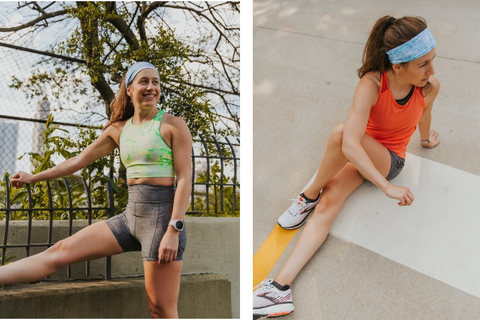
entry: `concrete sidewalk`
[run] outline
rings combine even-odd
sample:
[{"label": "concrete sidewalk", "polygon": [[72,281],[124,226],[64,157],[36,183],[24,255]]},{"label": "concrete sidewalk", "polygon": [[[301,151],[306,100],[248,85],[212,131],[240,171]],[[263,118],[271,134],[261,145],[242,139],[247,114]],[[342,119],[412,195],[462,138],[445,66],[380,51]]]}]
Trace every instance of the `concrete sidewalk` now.
[{"label": "concrete sidewalk", "polygon": [[[432,127],[440,132],[441,145],[434,149],[422,149],[416,131],[408,148],[407,165],[396,183],[414,188],[416,202],[410,209],[400,208],[367,182],[350,197],[337,218],[327,241],[306,266],[292,286],[296,310],[288,319],[480,319],[480,293],[474,271],[480,267],[480,257],[474,249],[480,239],[476,227],[480,224],[479,207],[474,200],[479,191],[480,169],[478,162],[480,155],[480,92],[477,88],[480,78],[480,21],[480,4],[475,1],[343,1],[271,1],[254,1],[253,67],[254,129],[253,169],[254,183],[254,254],[275,226],[278,217],[318,169],[330,132],[336,124],[345,121],[358,80],[356,70],[360,67],[363,48],[374,22],[386,14],[399,18],[405,15],[424,16],[437,42],[434,64],[441,89],[434,105]],[[269,275],[275,276],[293,248],[299,231]],[[382,217],[366,215],[366,208],[377,208],[386,214]],[[397,243],[385,230],[399,233]],[[442,211],[437,217],[440,202]],[[417,245],[422,246],[423,256]],[[426,170],[434,175],[428,177]]]}]

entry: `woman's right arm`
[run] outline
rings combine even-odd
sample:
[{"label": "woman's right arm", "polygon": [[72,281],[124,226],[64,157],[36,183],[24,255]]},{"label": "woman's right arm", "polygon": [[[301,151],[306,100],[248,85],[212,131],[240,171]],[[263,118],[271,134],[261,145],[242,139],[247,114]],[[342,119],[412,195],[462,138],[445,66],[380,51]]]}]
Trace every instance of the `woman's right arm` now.
[{"label": "woman's right arm", "polygon": [[19,189],[24,183],[28,183],[28,184],[40,181],[49,180],[69,175],[87,166],[95,161],[112,152],[118,145],[112,137],[113,134],[118,134],[118,129],[113,126],[109,126],[100,136],[98,139],[86,148],[78,155],[67,160],[59,164],[52,168],[34,175],[21,171],[15,174],[11,179],[12,186]]},{"label": "woman's right arm", "polygon": [[383,175],[378,171],[362,146],[361,141],[365,134],[369,116],[372,107],[376,104],[378,97],[378,86],[372,79],[368,79],[366,75],[359,83],[355,92],[353,102],[346,122],[344,128],[342,151],[347,158],[363,176],[378,187],[389,197],[399,200],[399,205],[410,205],[414,199],[413,195],[407,187],[396,186],[387,181]]}]

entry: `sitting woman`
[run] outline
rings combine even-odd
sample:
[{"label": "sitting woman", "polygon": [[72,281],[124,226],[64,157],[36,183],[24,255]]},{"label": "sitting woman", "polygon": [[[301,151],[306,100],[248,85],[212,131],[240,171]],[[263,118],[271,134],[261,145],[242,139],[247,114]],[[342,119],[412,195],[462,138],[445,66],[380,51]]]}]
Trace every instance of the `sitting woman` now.
[{"label": "sitting woman", "polygon": [[352,105],[345,124],[338,124],[331,133],[323,159],[313,182],[284,213],[278,220],[278,224],[285,229],[299,228],[306,220],[310,212],[315,211],[303,231],[292,253],[278,275],[273,279],[267,279],[260,284],[253,294],[253,315],[272,317],[289,314],[294,310],[290,285],[303,267],[323,243],[328,235],[331,224],[348,196],[367,179],[383,191],[387,197],[397,199],[400,206],[410,206],[414,200],[414,196],[408,187],[392,185],[389,181],[400,173],[404,165],[407,146],[418,124],[422,146],[430,149],[439,144],[438,132],[430,130],[432,106],[439,91],[439,82],[434,77],[433,59],[435,58],[435,41],[424,20],[416,17],[404,17],[400,19],[386,16],[376,22],[370,34],[364,50],[362,67],[357,71],[360,79],[355,92]]}]

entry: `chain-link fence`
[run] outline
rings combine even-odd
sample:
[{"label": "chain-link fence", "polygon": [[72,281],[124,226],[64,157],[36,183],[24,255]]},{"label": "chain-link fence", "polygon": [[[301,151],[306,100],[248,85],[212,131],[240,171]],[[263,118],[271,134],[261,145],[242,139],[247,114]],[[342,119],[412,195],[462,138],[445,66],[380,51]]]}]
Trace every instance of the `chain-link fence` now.
[{"label": "chain-link fence", "polygon": [[[54,124],[58,126],[57,134],[75,141],[80,136],[82,128],[95,128],[100,135],[101,128],[108,120],[106,116],[104,103],[92,89],[83,91],[78,95],[66,96],[58,94],[56,86],[73,85],[69,83],[41,84],[33,87],[21,86],[32,77],[41,77],[48,73],[56,71],[56,60],[68,60],[74,63],[83,63],[79,60],[25,48],[21,48],[2,43],[0,43],[0,56],[2,67],[0,71],[0,160],[0,173],[2,177],[7,173],[11,175],[20,170],[29,172],[33,170],[32,154],[42,154],[45,150],[43,143],[46,120],[50,114],[54,116]],[[195,137],[192,158],[193,180],[193,189],[189,212],[203,214],[230,211],[239,213],[239,140],[235,139],[208,137]],[[51,160],[57,164],[65,159],[60,156],[54,156]],[[84,84],[90,84],[89,76],[84,76]],[[70,72],[77,72],[74,66]],[[51,59],[47,64],[44,59]],[[118,158],[114,163],[119,164]],[[227,209],[224,202],[228,202]]]}]

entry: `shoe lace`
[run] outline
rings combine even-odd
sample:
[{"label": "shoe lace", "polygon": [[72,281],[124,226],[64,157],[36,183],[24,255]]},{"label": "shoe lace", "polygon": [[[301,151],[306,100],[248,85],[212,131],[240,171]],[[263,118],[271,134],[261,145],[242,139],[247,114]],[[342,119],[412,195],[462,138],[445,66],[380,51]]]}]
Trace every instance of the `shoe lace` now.
[{"label": "shoe lace", "polygon": [[257,291],[257,290],[262,288],[266,287],[264,288],[269,288],[273,286],[272,284],[273,280],[274,279],[267,279],[263,280],[260,284],[253,288],[255,289],[252,290]]},{"label": "shoe lace", "polygon": [[292,216],[296,216],[297,213],[298,215],[299,209],[302,209],[306,204],[306,202],[301,200],[299,199],[301,198],[298,198],[294,199],[289,199],[287,200],[294,201],[290,207],[289,206],[288,211]]}]

